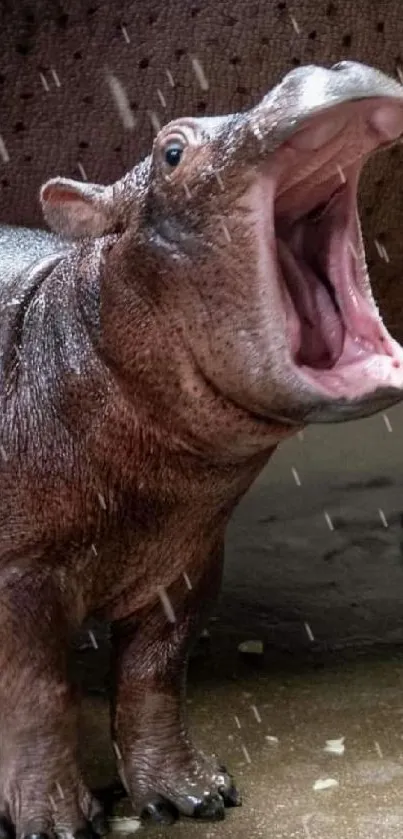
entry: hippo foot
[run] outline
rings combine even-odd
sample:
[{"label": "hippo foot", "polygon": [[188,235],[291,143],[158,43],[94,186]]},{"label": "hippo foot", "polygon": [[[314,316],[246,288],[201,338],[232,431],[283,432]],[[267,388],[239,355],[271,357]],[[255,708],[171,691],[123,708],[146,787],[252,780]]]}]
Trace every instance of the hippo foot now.
[{"label": "hippo foot", "polygon": [[71,778],[66,778],[63,771],[57,772],[53,779],[46,777],[46,772],[38,757],[38,763],[28,768],[26,763],[21,767],[15,766],[15,777],[1,771],[1,778],[4,787],[0,792],[0,839],[53,839],[68,835],[77,839],[95,839],[100,836],[104,836],[108,831],[108,824],[100,805],[81,780],[73,782]]},{"label": "hippo foot", "polygon": [[177,768],[154,756],[153,765],[137,767],[137,772],[128,774],[131,781],[127,780],[133,803],[143,822],[151,821],[163,824],[173,824],[181,815],[207,821],[219,821],[225,818],[225,808],[241,806],[241,797],[234,784],[233,780],[224,767],[217,766],[199,753],[194,753],[186,768],[182,760]]}]

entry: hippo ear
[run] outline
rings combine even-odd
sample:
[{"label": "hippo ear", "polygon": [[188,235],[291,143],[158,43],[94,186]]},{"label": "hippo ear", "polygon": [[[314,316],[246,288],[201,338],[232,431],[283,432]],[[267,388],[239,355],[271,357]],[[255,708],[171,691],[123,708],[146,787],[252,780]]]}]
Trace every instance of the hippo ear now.
[{"label": "hippo ear", "polygon": [[52,230],[70,238],[91,237],[98,237],[111,232],[116,228],[118,223],[117,214],[113,199],[113,188],[61,178],[56,178],[49,181],[42,186],[40,193],[40,198],[44,217]]}]

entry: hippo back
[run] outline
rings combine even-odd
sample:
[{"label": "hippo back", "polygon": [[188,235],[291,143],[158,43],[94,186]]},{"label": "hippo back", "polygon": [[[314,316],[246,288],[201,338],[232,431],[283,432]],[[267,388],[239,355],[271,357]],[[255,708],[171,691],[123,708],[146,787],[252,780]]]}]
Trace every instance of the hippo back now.
[{"label": "hippo back", "polygon": [[43,230],[4,225],[0,227],[0,295],[2,299],[7,292],[6,288],[18,277],[28,276],[31,272],[27,269],[34,266],[44,259],[66,251],[69,246],[55,235]]},{"label": "hippo back", "polygon": [[63,257],[71,248],[71,244],[64,242],[53,234],[40,230],[9,226],[0,226],[0,392],[4,384],[5,365],[14,348],[20,344],[21,331],[27,309],[37,291]]}]

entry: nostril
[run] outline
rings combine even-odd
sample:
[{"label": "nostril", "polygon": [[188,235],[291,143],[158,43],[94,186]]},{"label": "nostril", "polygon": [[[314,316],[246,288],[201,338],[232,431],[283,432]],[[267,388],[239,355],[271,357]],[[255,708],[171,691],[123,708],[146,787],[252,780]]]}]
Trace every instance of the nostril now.
[{"label": "nostril", "polygon": [[347,70],[354,66],[354,62],[348,61],[340,61],[335,64],[331,67],[331,71],[337,71],[335,72]]}]

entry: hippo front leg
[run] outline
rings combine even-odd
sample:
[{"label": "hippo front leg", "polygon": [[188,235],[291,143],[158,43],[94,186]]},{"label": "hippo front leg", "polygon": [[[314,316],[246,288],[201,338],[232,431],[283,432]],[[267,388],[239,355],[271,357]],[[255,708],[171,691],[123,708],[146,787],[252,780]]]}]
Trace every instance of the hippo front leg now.
[{"label": "hippo front leg", "polygon": [[217,595],[222,573],[222,549],[196,577],[193,570],[191,577],[191,591],[182,575],[167,592],[170,606],[164,608],[158,595],[149,612],[113,624],[113,640],[115,649],[116,686],[113,728],[119,771],[137,812],[143,817],[166,823],[174,821],[179,814],[200,819],[217,820],[224,818],[224,807],[240,805],[240,797],[225,769],[196,750],[189,737],[185,721],[185,692],[187,661],[190,647],[201,627],[207,604]]},{"label": "hippo front leg", "polygon": [[108,830],[99,805],[83,782],[77,760],[77,707],[67,676],[68,644],[71,626],[59,584],[46,569],[12,567],[0,576],[0,839],[52,839],[68,835],[77,839],[95,839],[95,833]]}]

